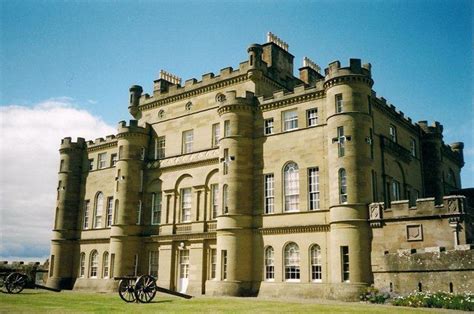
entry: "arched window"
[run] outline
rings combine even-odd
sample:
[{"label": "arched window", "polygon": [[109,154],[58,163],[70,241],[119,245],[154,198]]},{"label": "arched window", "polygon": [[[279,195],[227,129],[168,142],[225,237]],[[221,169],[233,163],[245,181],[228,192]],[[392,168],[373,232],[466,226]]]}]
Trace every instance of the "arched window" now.
[{"label": "arched window", "polygon": [[293,212],[299,210],[299,175],[298,166],[295,162],[290,162],[285,166],[284,171],[284,183],[285,205],[285,211]]},{"label": "arched window", "polygon": [[80,255],[80,262],[79,277],[83,278],[85,275],[85,254],[83,251]]},{"label": "arched window", "polygon": [[273,247],[270,246],[265,249],[265,280],[272,281],[274,280],[274,251]]},{"label": "arched window", "polygon": [[96,197],[95,217],[95,221],[94,228],[100,228],[102,225],[102,219],[104,203],[104,198],[103,193],[99,192]]},{"label": "arched window", "polygon": [[300,257],[299,248],[296,243],[290,243],[286,245],[284,252],[285,262],[284,261],[285,269],[285,281],[300,281]]},{"label": "arched window", "polygon": [[89,274],[90,274],[89,278],[97,278],[98,274],[98,253],[95,249],[94,251],[92,251],[90,255],[90,259],[89,264],[90,270]]},{"label": "arched window", "polygon": [[344,204],[347,203],[347,187],[346,172],[344,168],[340,168],[342,169],[339,169],[339,200],[340,204]]},{"label": "arched window", "polygon": [[228,186],[226,183],[223,187],[223,214],[227,214],[229,212],[228,203]]},{"label": "arched window", "polygon": [[316,244],[311,247],[311,253],[310,251],[311,261],[311,278],[313,282],[321,282],[322,280],[322,268],[321,255],[321,251],[320,246]]},{"label": "arched window", "polygon": [[104,252],[103,256],[102,269],[103,267],[102,273],[102,277],[104,278],[108,278],[109,276],[109,254],[106,250],[106,252]]}]

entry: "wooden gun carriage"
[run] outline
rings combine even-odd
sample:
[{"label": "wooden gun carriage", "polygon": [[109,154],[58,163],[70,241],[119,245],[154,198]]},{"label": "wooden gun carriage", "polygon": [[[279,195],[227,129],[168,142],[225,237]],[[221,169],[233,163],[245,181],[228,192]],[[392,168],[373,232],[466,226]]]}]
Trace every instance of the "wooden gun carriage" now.
[{"label": "wooden gun carriage", "polygon": [[0,288],[5,288],[6,292],[11,294],[15,294],[19,293],[24,290],[25,287],[43,289],[58,292],[62,291],[36,284],[35,281],[35,277],[37,272],[44,272],[46,271],[36,270],[31,272],[32,279],[24,270],[18,269],[2,269],[0,272]]}]

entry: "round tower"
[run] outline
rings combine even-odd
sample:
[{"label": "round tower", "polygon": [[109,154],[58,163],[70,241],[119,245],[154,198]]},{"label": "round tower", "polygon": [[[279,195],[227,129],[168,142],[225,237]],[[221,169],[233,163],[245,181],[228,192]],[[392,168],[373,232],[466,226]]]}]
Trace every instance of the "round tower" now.
[{"label": "round tower", "polygon": [[372,200],[371,173],[374,166],[370,151],[371,141],[370,137],[373,119],[369,111],[368,95],[370,96],[373,83],[370,70],[370,64],[361,66],[360,59],[351,59],[349,67],[341,68],[339,61],[331,63],[326,71],[325,79],[328,145],[328,163],[330,200],[330,222],[331,228],[329,240],[328,264],[333,265],[329,278],[332,284],[340,284],[337,289],[339,296],[345,298],[358,297],[358,290],[371,282],[370,269],[370,231],[368,223],[368,205]]},{"label": "round tower", "polygon": [[86,146],[84,138],[78,138],[76,142],[72,142],[70,137],[62,139],[60,149],[60,167],[58,175],[57,197],[55,219],[51,246],[50,267],[50,271],[48,281],[48,286],[58,289],[71,289],[74,281],[76,267],[75,267],[79,250],[79,246],[77,241],[79,228],[80,196],[82,176],[82,167]]},{"label": "round tower", "polygon": [[252,210],[253,162],[252,158],[253,144],[253,123],[254,105],[252,93],[247,93],[246,97],[236,97],[235,91],[226,92],[225,99],[220,104],[218,111],[220,118],[220,123],[224,128],[223,137],[219,143],[221,165],[220,170],[221,212],[217,218],[217,233],[218,267],[220,275],[217,281],[209,281],[210,293],[214,295],[248,295],[252,293]]},{"label": "round tower", "polygon": [[134,118],[138,119],[137,115],[139,112],[138,108],[139,104],[139,101],[143,91],[142,87],[138,85],[132,85],[129,90],[130,94],[129,104],[128,108],[130,113]]},{"label": "round tower", "polygon": [[137,211],[141,197],[141,191],[145,153],[145,150],[148,145],[149,132],[147,127],[139,127],[136,120],[131,120],[128,127],[124,121],[119,122],[117,137],[118,141],[118,160],[116,166],[115,191],[114,194],[114,222],[111,229],[111,254],[114,254],[114,263],[113,276],[122,276],[133,275],[137,266],[135,255],[139,255],[141,243],[139,235],[140,233],[140,226],[137,222]]}]

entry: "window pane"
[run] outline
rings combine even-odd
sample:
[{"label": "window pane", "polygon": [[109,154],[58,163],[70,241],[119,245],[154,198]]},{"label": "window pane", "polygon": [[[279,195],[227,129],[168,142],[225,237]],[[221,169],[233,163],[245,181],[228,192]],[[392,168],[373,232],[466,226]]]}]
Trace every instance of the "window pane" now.
[{"label": "window pane", "polygon": [[181,190],[182,203],[182,222],[187,222],[191,221],[191,188],[186,188]]},{"label": "window pane", "polygon": [[297,110],[290,110],[292,111],[287,111],[283,113],[283,119],[284,125],[283,130],[286,131],[296,129],[298,128],[298,121]]},{"label": "window pane", "polygon": [[299,176],[298,167],[296,163],[290,163],[285,167],[284,174],[284,180],[285,202],[285,211],[299,211]]}]

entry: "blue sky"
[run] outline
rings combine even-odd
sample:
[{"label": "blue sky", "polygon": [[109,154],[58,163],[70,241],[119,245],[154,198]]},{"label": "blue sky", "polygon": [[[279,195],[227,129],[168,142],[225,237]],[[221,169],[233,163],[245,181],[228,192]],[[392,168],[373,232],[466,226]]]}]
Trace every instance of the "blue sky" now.
[{"label": "blue sky", "polygon": [[[439,121],[445,126],[445,142],[463,141],[466,145],[463,187],[474,187],[473,90],[473,48],[472,1],[403,0],[399,1],[205,1],[51,1],[0,1],[0,107],[2,111],[2,134],[6,133],[5,120],[27,120],[26,115],[45,113],[36,125],[45,124],[45,129],[33,130],[32,134],[39,135],[50,130],[55,122],[46,117],[59,117],[57,106],[67,114],[74,110],[84,115],[85,136],[100,136],[112,129],[118,121],[130,118],[127,110],[128,88],[133,84],[140,84],[149,94],[161,68],[187,79],[194,77],[200,79],[203,73],[218,71],[227,66],[238,67],[238,63],[246,59],[246,49],[251,42],[264,43],[266,32],[271,31],[287,42],[295,59],[295,70],[299,67],[304,56],[308,56],[324,68],[330,62],[338,59],[345,65],[353,56],[373,64],[374,90],[414,120]],[[62,125],[58,137],[76,133]],[[56,154],[57,144],[37,148]],[[55,168],[52,181],[56,180]],[[54,186],[51,193],[54,198]]]}]

